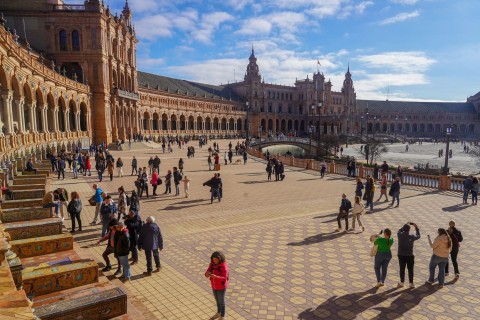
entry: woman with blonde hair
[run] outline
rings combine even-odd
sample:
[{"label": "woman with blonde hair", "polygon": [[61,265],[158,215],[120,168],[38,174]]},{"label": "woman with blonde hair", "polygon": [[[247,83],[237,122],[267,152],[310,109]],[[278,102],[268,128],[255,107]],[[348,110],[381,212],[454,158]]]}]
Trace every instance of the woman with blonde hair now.
[{"label": "woman with blonde hair", "polygon": [[435,270],[438,265],[439,270],[438,277],[438,283],[441,289],[444,287],[445,273],[445,269],[452,246],[452,241],[446,230],[442,228],[438,228],[438,235],[432,243],[430,235],[428,235],[428,239],[429,243],[433,250],[433,253],[430,261],[429,268],[429,278],[426,283],[430,284],[434,283]]},{"label": "woman with blonde hair", "polygon": [[361,197],[357,196],[355,198],[355,202],[352,211],[352,228],[348,230],[350,231],[348,232],[354,232],[355,230],[355,224],[357,219],[359,225],[362,229],[361,233],[362,232],[366,230],[365,229],[361,220],[361,216],[365,213],[365,209],[363,205],[360,202],[360,198]]}]

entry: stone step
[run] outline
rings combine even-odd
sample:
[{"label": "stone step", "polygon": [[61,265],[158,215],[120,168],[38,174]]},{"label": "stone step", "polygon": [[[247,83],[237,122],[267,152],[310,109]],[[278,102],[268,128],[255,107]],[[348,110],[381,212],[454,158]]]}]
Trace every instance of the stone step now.
[{"label": "stone step", "polygon": [[[14,200],[26,200],[31,199],[42,198],[45,196],[46,192],[45,187],[44,187],[40,189],[28,190],[19,190],[13,191],[13,194]],[[8,199],[8,196],[5,200],[5,202],[13,201]]]},{"label": "stone step", "polygon": [[65,251],[62,251],[38,256],[34,256],[21,259],[23,268],[35,267],[46,264],[53,261],[64,261],[91,260],[89,259],[82,259],[75,250],[69,250]]},{"label": "stone step", "polygon": [[62,233],[63,224],[60,218],[46,218],[48,219],[43,219],[27,221],[21,221],[6,223],[3,224],[5,231],[9,233],[12,240],[19,240],[23,239],[39,237],[53,235],[57,235]]},{"label": "stone step", "polygon": [[14,222],[19,221],[25,221],[43,219],[52,218],[52,213],[51,208],[35,207],[26,207],[24,208],[0,209],[0,220],[4,223]]},{"label": "stone step", "polygon": [[31,257],[65,251],[69,250],[73,250],[73,236],[68,233],[62,233],[64,234],[46,236],[17,240],[10,241],[10,245],[12,246],[11,250],[16,253],[19,258],[24,258]]},{"label": "stone step", "polygon": [[18,175],[14,176],[14,180],[21,180],[38,179],[47,179],[48,177],[48,175],[38,173],[40,174],[34,174]]},{"label": "stone step", "polygon": [[47,294],[98,282],[99,275],[97,262],[90,260],[79,260],[77,261],[65,262],[63,261],[59,262],[53,261],[33,267],[27,267],[22,272],[22,280],[23,288],[28,296],[36,297]]},{"label": "stone step", "polygon": [[47,169],[41,170],[43,169],[38,169],[36,174],[34,171],[22,171],[22,175],[25,176],[30,176],[34,175],[35,176],[40,175],[44,175],[48,177],[50,176],[51,172],[51,171]]},{"label": "stone step", "polygon": [[17,208],[34,207],[43,206],[42,203],[43,198],[38,198],[34,199],[14,200],[9,200],[1,202],[1,208],[4,209],[12,209]]},{"label": "stone step", "polygon": [[31,306],[31,303],[23,290],[16,291],[4,292],[0,292],[0,319],[35,319],[33,313]]},{"label": "stone step", "polygon": [[127,313],[127,295],[124,289],[121,287],[109,284],[91,284],[80,287],[74,289],[70,289],[33,298],[33,302],[34,314],[42,320],[68,320],[85,319],[98,320],[111,319],[123,315]]},{"label": "stone step", "polygon": [[10,185],[8,188],[13,191],[31,190],[40,189],[45,189],[45,184],[28,184],[24,185]]}]

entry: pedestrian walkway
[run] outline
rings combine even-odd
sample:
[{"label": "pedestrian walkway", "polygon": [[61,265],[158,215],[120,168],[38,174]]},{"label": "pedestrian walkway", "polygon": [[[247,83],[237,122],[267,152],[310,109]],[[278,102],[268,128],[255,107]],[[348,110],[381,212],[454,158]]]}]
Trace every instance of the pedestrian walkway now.
[{"label": "pedestrian walkway", "polygon": [[[362,218],[367,229],[364,233],[352,234],[336,233],[336,216],[343,191],[353,201],[355,185],[353,179],[332,174],[320,181],[318,173],[285,166],[285,181],[267,181],[264,160],[249,158],[247,164],[222,166],[220,171],[224,187],[222,202],[210,204],[209,189],[201,185],[213,175],[207,164],[207,148],[200,149],[195,142],[195,159],[187,159],[185,149],[173,148],[172,154],[161,154],[161,150],[143,150],[112,152],[115,158],[121,156],[125,164],[124,173],[130,174],[130,162],[134,154],[142,167],[146,165],[149,158],[158,154],[161,159],[161,176],[178,163],[180,156],[185,160],[184,172],[190,179],[190,197],[164,195],[142,199],[140,212],[143,220],[150,215],[155,216],[164,236],[164,249],[161,253],[162,270],[148,277],[142,274],[146,269],[146,261],[141,251],[139,264],[132,266],[132,281],[126,283],[128,290],[160,319],[207,319],[215,313],[215,305],[208,280],[203,275],[213,251],[220,250],[225,253],[230,269],[230,285],[227,291],[227,319],[480,319],[480,305],[479,252],[475,251],[475,225],[471,223],[478,214],[478,207],[461,205],[461,195],[453,192],[441,192],[431,189],[407,187],[402,189],[399,208],[389,209],[386,202],[377,204],[375,211]],[[399,278],[395,242],[385,288],[373,289],[376,282],[370,250],[369,236],[387,227],[392,229],[396,242],[396,231],[407,221],[417,222],[423,237],[416,242],[415,289],[395,288]],[[446,279],[446,287],[439,290],[423,284],[428,276],[428,265],[432,251],[428,245],[427,234],[434,236],[438,227],[446,227],[451,219],[456,221],[465,238],[460,249],[459,259],[461,278],[454,284],[452,275]],[[87,205],[86,199],[93,194],[92,184],[97,181],[94,175],[77,180],[53,181],[54,186],[61,185],[70,190],[80,191],[84,205],[82,219],[86,226],[93,218],[94,208]],[[89,248],[93,258],[102,263],[103,246],[92,246],[100,237],[100,226],[89,226],[84,232],[75,234],[75,240],[83,246]],[[109,182],[107,178],[99,185],[115,199],[118,187],[122,185],[128,190],[134,190],[134,177],[127,175]],[[224,149],[228,146],[229,140],[219,142]],[[162,194],[164,190],[162,184],[156,192]],[[106,272],[107,277],[112,278],[114,273]],[[233,162],[242,157],[234,156]]]}]

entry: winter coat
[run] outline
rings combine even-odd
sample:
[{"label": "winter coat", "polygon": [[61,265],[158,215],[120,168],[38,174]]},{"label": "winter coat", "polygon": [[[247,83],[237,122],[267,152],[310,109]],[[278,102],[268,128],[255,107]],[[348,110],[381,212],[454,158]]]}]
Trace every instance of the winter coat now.
[{"label": "winter coat", "polygon": [[150,250],[163,249],[163,239],[161,231],[159,226],[155,223],[147,223],[142,226],[139,234],[138,241],[138,249]]},{"label": "winter coat", "polygon": [[433,243],[432,243],[430,238],[429,240],[430,246],[431,246],[433,250],[433,254],[439,257],[448,258],[449,255],[451,250],[452,246],[448,247],[449,240],[447,235],[443,234],[441,235],[436,237]]},{"label": "winter coat", "polygon": [[125,228],[120,231],[116,231],[114,237],[114,253],[116,257],[125,256],[129,255],[130,249],[130,241],[129,232],[127,228]]},{"label": "winter coat", "polygon": [[133,244],[137,244],[137,242],[138,236],[142,226],[142,222],[141,218],[139,214],[135,214],[133,218],[129,216],[124,222],[128,230],[130,237],[130,242]]},{"label": "winter coat", "polygon": [[211,285],[213,290],[224,290],[228,287],[229,277],[229,271],[227,263],[225,261],[218,264],[217,265],[212,262],[209,265],[205,273],[207,277],[209,272],[217,276],[214,278],[210,277],[210,279]]}]

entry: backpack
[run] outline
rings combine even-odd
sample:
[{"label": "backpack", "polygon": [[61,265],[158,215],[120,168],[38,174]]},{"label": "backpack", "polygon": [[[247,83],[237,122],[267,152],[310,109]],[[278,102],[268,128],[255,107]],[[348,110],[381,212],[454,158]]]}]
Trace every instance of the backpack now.
[{"label": "backpack", "polygon": [[127,195],[126,196],[126,205],[129,206],[130,206],[131,202],[131,198]]}]

